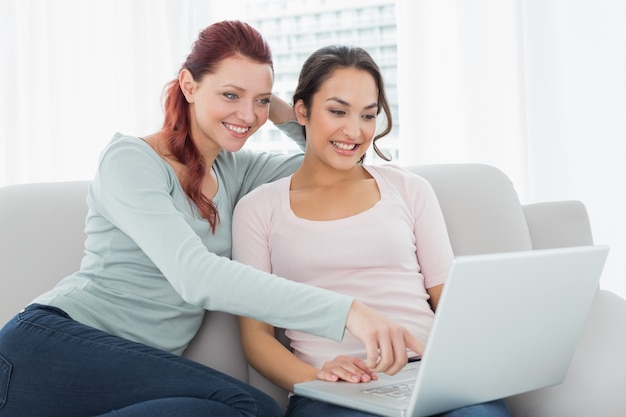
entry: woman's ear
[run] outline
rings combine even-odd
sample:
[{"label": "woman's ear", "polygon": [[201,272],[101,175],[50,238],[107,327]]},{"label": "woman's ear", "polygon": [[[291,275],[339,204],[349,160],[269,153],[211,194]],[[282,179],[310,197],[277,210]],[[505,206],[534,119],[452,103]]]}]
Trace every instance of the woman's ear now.
[{"label": "woman's ear", "polygon": [[194,103],[194,93],[195,81],[191,73],[187,69],[183,69],[179,75],[179,84],[180,88],[188,103]]},{"label": "woman's ear", "polygon": [[294,105],[294,109],[298,123],[303,126],[305,126],[308,119],[307,118],[307,112],[306,108],[302,99],[299,99]]}]

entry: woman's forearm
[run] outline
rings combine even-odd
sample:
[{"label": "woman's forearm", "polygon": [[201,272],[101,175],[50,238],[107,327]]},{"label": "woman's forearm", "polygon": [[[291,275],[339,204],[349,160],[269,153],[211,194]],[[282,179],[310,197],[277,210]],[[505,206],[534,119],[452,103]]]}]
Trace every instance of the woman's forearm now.
[{"label": "woman's forearm", "polygon": [[276,95],[272,95],[270,107],[269,112],[269,118],[272,123],[277,124],[281,124],[285,123],[289,121],[296,120],[296,116],[292,106],[284,100]]},{"label": "woman's forearm", "polygon": [[242,346],[246,358],[252,367],[273,383],[289,391],[293,391],[293,384],[317,379],[318,369],[300,360],[274,337],[274,328],[270,326],[248,318],[240,318],[240,326]]}]

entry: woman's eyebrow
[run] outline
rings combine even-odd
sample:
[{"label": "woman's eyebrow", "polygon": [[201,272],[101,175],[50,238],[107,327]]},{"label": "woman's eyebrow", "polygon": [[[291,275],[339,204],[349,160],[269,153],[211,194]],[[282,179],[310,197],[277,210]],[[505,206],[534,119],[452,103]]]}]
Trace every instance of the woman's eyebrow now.
[{"label": "woman's eyebrow", "polygon": [[[233,89],[239,92],[244,92],[248,91],[244,88],[240,86],[233,84],[229,83],[221,86],[221,88],[226,88]],[[269,92],[264,92],[257,95],[261,96],[271,96],[272,94],[272,92],[270,90]]]},{"label": "woman's eyebrow", "polygon": [[[337,97],[331,97],[326,100],[327,101],[334,101],[340,104],[345,106],[350,107],[350,103],[349,103],[342,99]],[[378,108],[378,103],[375,102],[365,107],[363,108],[366,109]]]}]

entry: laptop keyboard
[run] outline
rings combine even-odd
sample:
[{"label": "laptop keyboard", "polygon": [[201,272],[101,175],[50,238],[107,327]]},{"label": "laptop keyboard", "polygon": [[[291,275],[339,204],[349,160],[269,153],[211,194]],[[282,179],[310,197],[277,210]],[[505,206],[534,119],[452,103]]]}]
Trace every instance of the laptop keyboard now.
[{"label": "laptop keyboard", "polygon": [[412,392],[414,385],[413,381],[405,383],[396,383],[389,385],[368,389],[363,390],[362,392],[368,394],[385,397],[393,399],[401,400],[409,398]]}]

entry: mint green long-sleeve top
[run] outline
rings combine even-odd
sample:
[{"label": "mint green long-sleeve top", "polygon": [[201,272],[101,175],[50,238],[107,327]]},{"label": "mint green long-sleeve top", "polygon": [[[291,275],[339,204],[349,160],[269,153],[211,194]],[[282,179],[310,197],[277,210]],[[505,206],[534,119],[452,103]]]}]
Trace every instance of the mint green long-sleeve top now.
[{"label": "mint green long-sleeve top", "polygon": [[97,172],[88,190],[85,253],[79,271],[65,278],[52,290],[36,298],[34,302],[59,307],[77,321],[119,336],[178,354],[182,353],[199,328],[205,310],[214,310],[252,317],[280,327],[296,329],[336,340],[341,340],[352,298],[280,278],[231,261],[231,222],[234,206],[241,197],[257,186],[293,173],[302,160],[302,154],[290,156],[243,150],[235,153],[221,152],[212,166],[218,178],[218,191],[213,200],[219,211],[220,220],[214,235],[211,231],[208,222],[200,217],[196,207],[186,196],[172,168],[141,138],[116,134],[101,155]]}]

